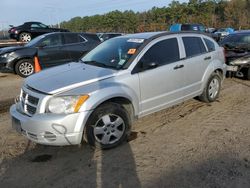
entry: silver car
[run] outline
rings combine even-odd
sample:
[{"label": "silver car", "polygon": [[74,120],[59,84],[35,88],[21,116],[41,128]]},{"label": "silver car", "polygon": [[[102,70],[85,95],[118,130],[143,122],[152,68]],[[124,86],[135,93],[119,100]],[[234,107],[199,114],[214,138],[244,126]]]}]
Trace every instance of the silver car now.
[{"label": "silver car", "polygon": [[20,133],[29,139],[40,144],[55,145],[68,145],[79,144],[82,140],[86,140],[89,144],[103,149],[115,147],[124,141],[129,134],[134,120],[141,117],[177,104],[197,96],[205,102],[214,102],[219,95],[226,68],[223,50],[213,39],[204,34],[189,32],[170,33],[166,32],[153,32],[151,33],[141,33],[122,36],[105,41],[90,52],[79,61],[42,71],[26,79],[22,87],[20,96],[17,101],[10,109],[12,120],[12,126]]}]

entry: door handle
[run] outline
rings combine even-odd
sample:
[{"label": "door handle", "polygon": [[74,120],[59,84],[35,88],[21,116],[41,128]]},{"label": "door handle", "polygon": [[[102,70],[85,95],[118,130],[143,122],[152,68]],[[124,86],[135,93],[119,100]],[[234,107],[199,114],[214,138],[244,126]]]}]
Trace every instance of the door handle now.
[{"label": "door handle", "polygon": [[183,64],[181,65],[176,65],[173,69],[175,70],[181,68],[185,67],[184,66]]},{"label": "door handle", "polygon": [[204,60],[210,60],[211,58],[211,56],[207,56],[209,57],[205,57]]}]

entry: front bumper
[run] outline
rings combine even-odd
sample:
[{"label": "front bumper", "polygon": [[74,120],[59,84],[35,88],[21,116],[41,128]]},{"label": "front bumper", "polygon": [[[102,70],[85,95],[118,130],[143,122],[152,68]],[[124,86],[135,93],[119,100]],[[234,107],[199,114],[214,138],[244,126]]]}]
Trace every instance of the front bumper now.
[{"label": "front bumper", "polygon": [[13,66],[15,59],[8,60],[10,59],[0,57],[0,71],[3,72],[14,72],[13,67]]},{"label": "front bumper", "polygon": [[12,127],[18,132],[29,139],[37,143],[48,145],[71,145],[80,144],[82,139],[82,135],[89,113],[91,113],[90,111],[78,113],[62,115],[60,114],[36,114],[31,117],[27,116],[28,115],[23,114],[17,110],[17,104],[13,104],[10,109],[10,113],[12,117]]},{"label": "front bumper", "polygon": [[238,66],[235,66],[227,65],[227,71],[230,72],[237,72],[238,70]]}]

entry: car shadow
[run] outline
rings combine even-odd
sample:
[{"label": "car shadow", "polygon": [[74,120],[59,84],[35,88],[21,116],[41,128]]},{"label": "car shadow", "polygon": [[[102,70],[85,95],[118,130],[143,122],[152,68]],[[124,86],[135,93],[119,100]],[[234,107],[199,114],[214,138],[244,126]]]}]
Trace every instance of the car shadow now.
[{"label": "car shadow", "polygon": [[88,145],[84,144],[77,146],[71,146],[57,147],[37,145],[32,149],[28,149],[21,155],[9,160],[4,160],[0,165],[0,187],[101,187],[140,187],[140,182],[137,176],[134,158],[129,143],[125,143],[115,149],[105,150],[94,149]]},{"label": "car shadow", "polygon": [[191,188],[250,188],[250,165],[249,156],[241,159],[235,154],[230,153],[226,154],[218,155],[214,158],[205,159],[200,162],[194,161],[182,161],[180,165],[176,164],[177,168],[172,167],[161,173],[160,177],[150,182],[146,187],[162,187]]}]

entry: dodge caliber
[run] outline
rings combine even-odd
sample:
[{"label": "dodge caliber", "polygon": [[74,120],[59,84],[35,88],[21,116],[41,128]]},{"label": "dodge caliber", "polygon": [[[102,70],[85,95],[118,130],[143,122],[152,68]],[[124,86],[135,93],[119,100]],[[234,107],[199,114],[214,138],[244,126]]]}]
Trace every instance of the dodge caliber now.
[{"label": "dodge caliber", "polygon": [[150,32],[121,36],[103,42],[87,54],[78,62],[73,62],[46,70],[27,78],[22,87],[20,95],[10,110],[13,128],[29,139],[40,144],[53,145],[68,145],[79,144],[83,141],[87,141],[90,145],[104,149],[115,147],[125,141],[130,132],[133,121],[144,116],[177,104],[197,96],[204,102],[214,102],[219,95],[226,68],[223,49],[211,38],[204,34],[192,32]]}]

